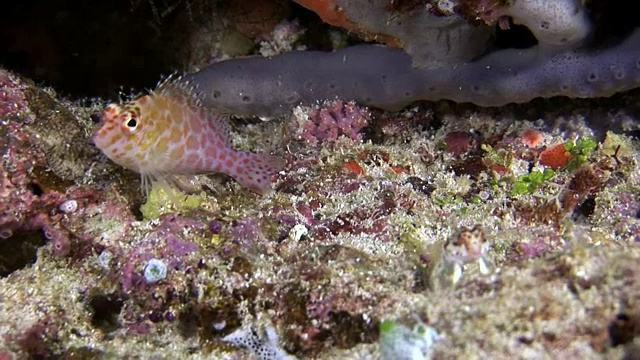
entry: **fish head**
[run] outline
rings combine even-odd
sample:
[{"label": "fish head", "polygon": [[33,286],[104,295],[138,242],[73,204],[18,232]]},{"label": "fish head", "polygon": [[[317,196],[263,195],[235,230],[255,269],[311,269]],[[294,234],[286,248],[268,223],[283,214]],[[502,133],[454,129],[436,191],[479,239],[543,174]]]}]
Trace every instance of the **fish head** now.
[{"label": "fish head", "polygon": [[123,104],[110,104],[104,110],[101,117],[101,124],[93,135],[93,143],[109,158],[116,163],[122,166],[141,173],[141,163],[145,153],[140,151],[140,146],[153,124],[146,122],[145,118],[141,116],[140,99]]}]

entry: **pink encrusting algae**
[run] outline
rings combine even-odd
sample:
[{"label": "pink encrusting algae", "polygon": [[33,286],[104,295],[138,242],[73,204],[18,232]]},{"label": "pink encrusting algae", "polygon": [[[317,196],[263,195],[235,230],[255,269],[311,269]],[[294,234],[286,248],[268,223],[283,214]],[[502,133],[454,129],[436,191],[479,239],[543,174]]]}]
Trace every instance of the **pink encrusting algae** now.
[{"label": "pink encrusting algae", "polygon": [[111,104],[106,107],[102,115],[102,124],[94,134],[93,141],[111,160],[118,164],[141,174],[144,187],[148,180],[170,180],[173,175],[195,175],[219,172],[231,176],[243,186],[260,194],[266,193],[270,188],[271,177],[285,166],[285,160],[276,156],[238,151],[233,149],[229,138],[231,130],[226,118],[212,112],[201,105],[197,96],[191,92],[187,84],[174,80],[166,80],[153,91],[132,101],[122,104]]}]

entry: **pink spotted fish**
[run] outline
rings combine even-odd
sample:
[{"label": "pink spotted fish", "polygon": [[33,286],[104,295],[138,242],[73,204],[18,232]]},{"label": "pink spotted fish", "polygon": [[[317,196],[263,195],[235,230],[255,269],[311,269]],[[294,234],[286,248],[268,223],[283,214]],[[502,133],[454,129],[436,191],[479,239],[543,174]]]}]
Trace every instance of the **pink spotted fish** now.
[{"label": "pink spotted fish", "polygon": [[163,181],[170,180],[176,175],[192,175],[207,174],[219,172],[231,176],[243,186],[259,194],[264,194],[271,189],[271,177],[285,166],[285,160],[276,156],[237,151],[232,148],[230,140],[230,126],[225,117],[215,114],[205,107],[201,106],[199,99],[185,83],[170,79],[159,84],[157,88],[148,94],[123,104],[111,104],[106,107],[102,115],[102,123],[93,136],[93,142],[109,158],[116,163],[141,174],[143,187],[147,187],[151,181]]}]

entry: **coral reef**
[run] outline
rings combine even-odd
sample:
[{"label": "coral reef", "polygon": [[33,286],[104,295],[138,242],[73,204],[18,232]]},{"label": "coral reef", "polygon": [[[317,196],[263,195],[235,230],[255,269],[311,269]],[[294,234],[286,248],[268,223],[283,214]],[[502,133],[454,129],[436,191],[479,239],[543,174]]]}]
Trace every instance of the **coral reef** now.
[{"label": "coral reef", "polygon": [[[32,169],[49,166],[37,146],[22,137],[31,124],[50,119],[36,117],[30,103],[20,102],[29,85],[6,71],[5,93],[11,94],[3,168],[3,217],[14,219],[3,224],[3,246],[31,251],[19,265],[3,260],[1,325],[3,351],[14,356],[166,356],[190,353],[189,357],[231,357],[244,346],[266,358],[344,358],[384,356],[409,349],[417,356],[517,355],[525,351],[540,356],[561,351],[571,357],[623,354],[637,335],[624,333],[624,318],[634,316],[640,287],[635,264],[640,257],[638,148],[635,139],[613,131],[596,137],[582,114],[585,103],[562,104],[549,111],[549,103],[492,110],[458,107],[418,108],[395,114],[368,110],[336,100],[314,108],[299,107],[293,113],[313,115],[314,139],[283,137],[274,143],[290,147],[289,168],[278,176],[275,192],[259,197],[248,191],[217,182],[197,194],[165,194],[155,185],[141,210],[137,178],[115,168],[96,154],[91,160],[93,167],[74,185]],[[299,120],[292,118],[281,123],[263,122],[235,129],[240,148],[263,143],[273,134],[301,129]],[[569,158],[522,193],[514,190],[523,178],[550,168],[542,153],[558,143]],[[634,119],[623,109],[633,109],[636,94],[618,99],[625,106],[614,112],[611,101],[590,108],[612,124]],[[50,100],[88,118],[94,109]],[[341,129],[339,117],[349,120],[354,114],[367,120]],[[91,123],[72,116],[68,121],[83,128]],[[87,141],[74,143],[79,149],[92,146]],[[544,111],[546,121],[530,115]],[[12,224],[32,224],[28,230]],[[57,230],[61,240],[49,237]],[[153,338],[153,345],[140,345]]]},{"label": "coral reef", "polygon": [[[366,83],[353,83],[348,76],[370,74],[370,63],[339,58],[354,48],[332,58],[348,68],[334,77],[352,85],[354,99],[321,98],[327,93],[312,94],[305,105],[285,101],[274,106],[269,80],[280,67],[265,59],[256,59],[261,71],[246,77],[257,90],[242,108],[227,108],[234,115],[256,115],[264,104],[272,114],[287,114],[276,121],[241,119],[224,128],[234,149],[276,149],[285,154],[287,167],[275,175],[273,190],[260,196],[218,175],[188,178],[183,189],[154,183],[147,194],[140,194],[140,176],[111,163],[90,142],[103,101],[71,102],[5,69],[0,70],[0,343],[0,358],[208,358],[316,359],[474,358],[621,358],[632,356],[640,343],[640,268],[640,199],[639,92],[632,91],[604,99],[549,99],[491,109],[451,102],[423,103],[395,112],[364,107],[374,101],[397,109],[409,103]],[[402,14],[428,10],[429,17],[469,25],[474,13],[479,26],[524,24],[531,27],[550,16],[535,11],[549,2],[521,0],[507,7],[503,1],[404,1],[387,2],[386,12]],[[252,1],[256,11],[224,26],[250,39],[256,53],[313,43],[300,35],[306,24],[283,18],[282,11],[263,1]],[[633,48],[629,40],[599,50],[572,50],[583,38],[581,2],[557,2],[559,14],[576,4],[575,19],[534,33],[545,48],[535,63],[553,68],[567,51],[584,59],[619,59],[613,50]],[[470,83],[465,76],[497,59],[498,53],[452,70],[422,70],[451,81],[451,89]],[[279,80],[290,89],[316,89],[314,83],[295,83],[286,76],[316,71],[294,62]],[[406,69],[413,69],[408,55],[386,47],[380,60],[401,58]],[[218,38],[199,60],[226,56]],[[403,88],[413,83],[412,74],[384,80]],[[318,77],[318,84],[348,88],[344,82]],[[346,15],[363,3],[341,1]],[[230,17],[216,20],[220,26],[241,11],[224,6]],[[319,54],[305,51],[288,59],[307,59]],[[249,20],[273,17],[264,28]],[[375,77],[392,76],[382,68],[373,68]],[[524,66],[524,75],[533,76],[541,69]],[[223,66],[249,64],[239,60],[219,63]],[[533,55],[541,46],[521,52]],[[238,77],[228,91],[238,90]]]},{"label": "coral reef", "polygon": [[67,151],[71,144],[87,141],[86,130],[87,123],[78,122],[64,105],[56,102],[43,91],[4,70],[0,70],[1,90],[5,97],[2,103],[3,122],[2,131],[2,149],[3,155],[0,212],[0,232],[2,236],[3,254],[2,273],[7,274],[31,262],[37,247],[43,243],[40,234],[51,243],[54,254],[64,257],[77,250],[78,245],[86,239],[82,217],[93,212],[96,202],[104,196],[97,190],[80,185],[74,185],[70,180],[80,180],[91,167],[91,162],[96,156],[96,151],[84,145],[73,152]]}]

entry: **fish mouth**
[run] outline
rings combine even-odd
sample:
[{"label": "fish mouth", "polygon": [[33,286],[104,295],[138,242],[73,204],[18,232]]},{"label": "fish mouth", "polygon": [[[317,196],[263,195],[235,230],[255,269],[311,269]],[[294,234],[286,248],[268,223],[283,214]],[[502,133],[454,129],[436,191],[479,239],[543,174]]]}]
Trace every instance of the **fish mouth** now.
[{"label": "fish mouth", "polygon": [[95,128],[91,137],[91,140],[94,145],[101,149],[107,147],[114,142],[116,134],[115,132],[119,131],[117,123],[104,118],[104,113],[100,122]]},{"label": "fish mouth", "polygon": [[107,141],[109,137],[107,132],[105,130],[104,125],[99,125],[94,131],[92,135],[90,140],[93,145],[102,150],[103,149],[108,145],[108,141]]}]

